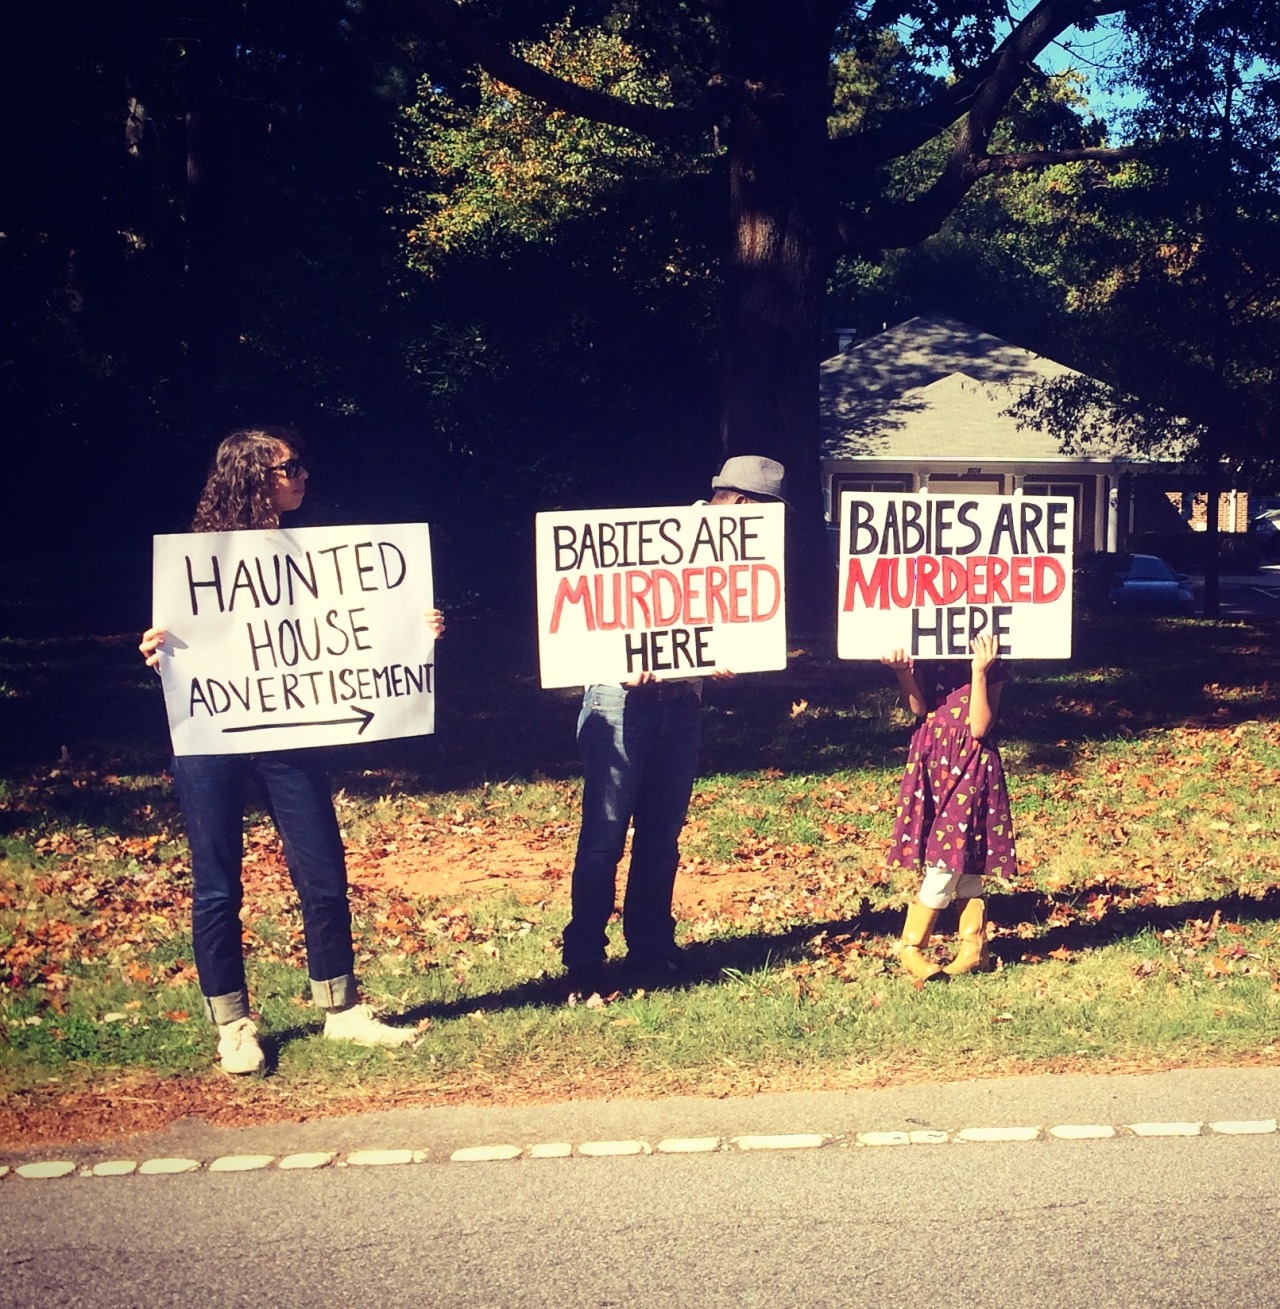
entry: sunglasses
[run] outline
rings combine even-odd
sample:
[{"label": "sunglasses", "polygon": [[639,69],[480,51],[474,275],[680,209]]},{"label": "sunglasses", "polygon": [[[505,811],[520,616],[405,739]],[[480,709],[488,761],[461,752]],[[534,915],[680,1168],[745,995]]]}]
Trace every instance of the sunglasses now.
[{"label": "sunglasses", "polygon": [[294,457],[272,466],[270,471],[279,472],[287,479],[297,478],[304,469],[303,460]]}]

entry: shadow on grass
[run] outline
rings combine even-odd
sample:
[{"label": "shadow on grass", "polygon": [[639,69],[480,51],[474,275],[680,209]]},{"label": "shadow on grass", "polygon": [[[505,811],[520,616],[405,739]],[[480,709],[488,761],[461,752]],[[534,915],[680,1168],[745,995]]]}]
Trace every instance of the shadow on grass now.
[{"label": "shadow on grass", "polygon": [[[608,961],[605,972],[605,989],[627,992],[642,984],[647,991],[673,991],[726,980],[726,974],[753,974],[812,958],[816,942],[823,937],[898,937],[902,924],[901,910],[866,910],[853,917],[801,924],[777,933],[759,933],[686,945],[679,977],[659,984],[631,973],[625,958]],[[991,953],[1006,966],[1035,967],[1055,949],[1081,953],[1152,932],[1183,928],[1193,923],[1211,921],[1215,913],[1232,923],[1267,922],[1280,919],[1280,887],[1257,897],[1231,895],[1167,906],[1126,907],[1105,913],[1096,921],[1051,928],[1033,940],[997,936],[991,943]],[[478,1012],[491,1012],[524,1007],[559,1007],[566,1004],[565,977],[555,974],[475,996],[413,1006],[392,1020],[411,1024],[426,1018],[443,1021]],[[1042,893],[1021,892],[991,897],[992,918],[997,924],[1044,923],[1060,902]],[[955,931],[954,908],[940,919],[936,935],[946,938]],[[312,1034],[302,1027],[273,1034],[283,1044]]]},{"label": "shadow on grass", "polygon": [[[1257,897],[1232,893],[1221,897],[1163,905],[1126,906],[1107,911],[1095,921],[1080,921],[1052,927],[1032,942],[1000,937],[991,942],[992,953],[1009,963],[1016,963],[1025,954],[1047,955],[1058,948],[1080,953],[1137,937],[1145,933],[1178,930],[1196,922],[1210,922],[1216,914],[1229,923],[1273,922],[1280,918],[1280,888],[1273,887]],[[996,922],[1045,922],[1061,902],[1041,893],[1021,892],[990,899],[992,915]]]}]

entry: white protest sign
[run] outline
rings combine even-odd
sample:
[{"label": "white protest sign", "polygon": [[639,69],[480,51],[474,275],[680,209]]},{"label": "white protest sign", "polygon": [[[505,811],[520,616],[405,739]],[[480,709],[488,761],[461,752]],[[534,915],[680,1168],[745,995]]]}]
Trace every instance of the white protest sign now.
[{"label": "white protest sign", "polygon": [[772,503],[746,505],[706,505],[630,510],[570,511],[536,515],[537,588],[541,685],[546,688],[628,681],[647,671],[661,678],[703,676],[722,669],[737,673],[785,668],[786,658],[785,596],[783,583],[784,505]]},{"label": "white protest sign", "polygon": [[160,664],[173,747],[176,755],[241,753],[377,740],[430,733],[434,727],[434,642],[423,615],[433,604],[429,531],[425,523],[166,535],[153,538],[153,624],[168,632]]},{"label": "white protest sign", "polygon": [[1020,496],[845,492],[841,498],[837,654],[844,659],[879,659],[900,649],[916,659],[968,658],[973,636],[997,636],[1003,658],[1057,658],[1071,655],[1073,503],[1069,498]]}]

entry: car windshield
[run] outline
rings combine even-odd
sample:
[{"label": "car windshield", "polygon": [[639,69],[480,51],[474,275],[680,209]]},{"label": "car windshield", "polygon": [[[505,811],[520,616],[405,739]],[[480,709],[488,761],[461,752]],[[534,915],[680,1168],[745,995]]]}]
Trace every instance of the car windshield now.
[{"label": "car windshield", "polygon": [[1172,581],[1174,576],[1168,565],[1158,558],[1150,556],[1134,556],[1126,577],[1132,580],[1147,580]]}]

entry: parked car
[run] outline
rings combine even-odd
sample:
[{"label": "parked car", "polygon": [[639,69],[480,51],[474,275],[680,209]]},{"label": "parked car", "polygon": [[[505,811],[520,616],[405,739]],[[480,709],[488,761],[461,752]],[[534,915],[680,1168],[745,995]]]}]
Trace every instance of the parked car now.
[{"label": "parked car", "polygon": [[1250,519],[1249,531],[1253,538],[1260,546],[1267,557],[1272,558],[1280,556],[1280,509],[1272,509],[1261,512]]},{"label": "parked car", "polygon": [[1134,554],[1129,556],[1127,568],[1116,574],[1108,595],[1109,602],[1115,607],[1128,610],[1189,615],[1194,611],[1194,597],[1187,574],[1176,573],[1165,560],[1156,555]]}]

